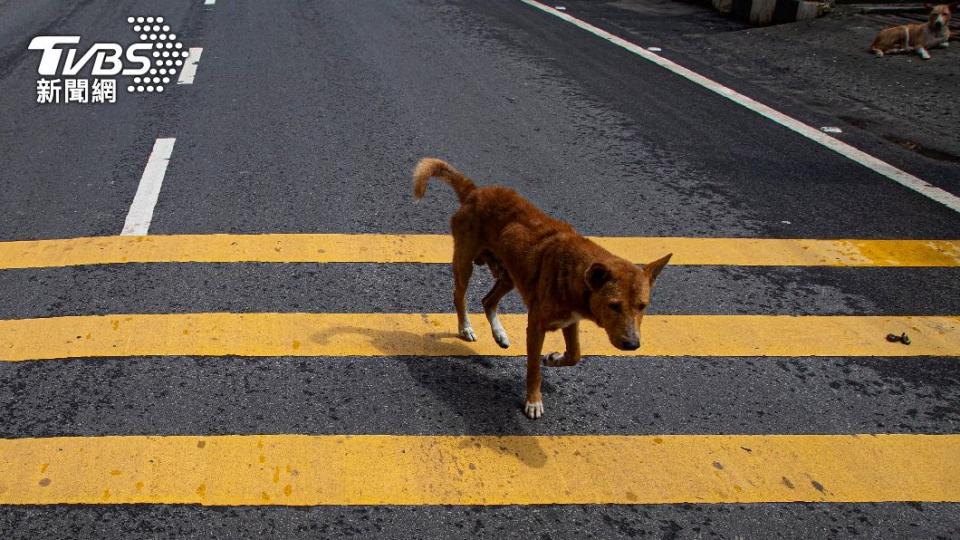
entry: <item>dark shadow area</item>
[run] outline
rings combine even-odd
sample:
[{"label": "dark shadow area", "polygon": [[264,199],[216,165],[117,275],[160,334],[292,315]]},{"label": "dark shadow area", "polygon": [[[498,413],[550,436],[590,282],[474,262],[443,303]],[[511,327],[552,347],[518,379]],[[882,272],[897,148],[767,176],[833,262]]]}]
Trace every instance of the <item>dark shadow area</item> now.
[{"label": "dark shadow area", "polygon": [[[328,343],[345,334],[356,334],[366,336],[372,345],[384,354],[396,354],[396,345],[402,343],[404,349],[414,344],[421,350],[428,351],[432,354],[442,351],[442,355],[468,358],[407,358],[404,364],[415,382],[432,393],[443,405],[443,410],[435,414],[454,416],[463,422],[467,434],[490,433],[525,434],[534,432],[534,424],[521,413],[525,391],[524,380],[494,376],[494,359],[480,357],[455,334],[447,332],[421,334],[399,331],[387,331],[345,326],[316,333],[310,338],[317,343]],[[464,445],[484,446],[498,453],[513,455],[528,466],[540,468],[546,463],[547,456],[535,439],[513,440],[495,436],[478,436],[464,441]],[[556,389],[545,381],[541,390],[548,395]],[[508,361],[525,361],[512,358]],[[492,339],[488,335],[480,338]]]}]

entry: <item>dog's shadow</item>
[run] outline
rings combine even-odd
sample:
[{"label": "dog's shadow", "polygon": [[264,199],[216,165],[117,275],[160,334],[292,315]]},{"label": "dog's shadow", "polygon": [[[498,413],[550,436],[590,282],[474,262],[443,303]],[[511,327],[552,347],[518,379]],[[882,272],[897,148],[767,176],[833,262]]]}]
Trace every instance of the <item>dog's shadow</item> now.
[{"label": "dog's shadow", "polygon": [[[417,384],[432,393],[444,406],[441,410],[422,412],[432,417],[433,423],[449,425],[449,415],[453,415],[465,424],[467,433],[478,436],[465,438],[463,445],[479,445],[501,454],[513,455],[527,466],[539,468],[545,464],[548,457],[536,438],[504,439],[499,435],[521,435],[537,433],[537,424],[524,416],[521,407],[525,393],[524,368],[515,373],[515,369],[485,357],[480,357],[454,333],[436,333],[418,334],[402,331],[380,330],[350,326],[339,326],[315,333],[310,337],[315,343],[326,344],[344,335],[361,335],[368,339],[370,344],[384,355],[397,355],[398,343],[404,343],[402,349],[409,350],[413,344],[417,350],[430,351],[441,356],[404,358],[404,365]],[[541,388],[547,395],[556,389],[545,381]],[[519,362],[525,367],[525,359],[509,358],[509,362]]]}]

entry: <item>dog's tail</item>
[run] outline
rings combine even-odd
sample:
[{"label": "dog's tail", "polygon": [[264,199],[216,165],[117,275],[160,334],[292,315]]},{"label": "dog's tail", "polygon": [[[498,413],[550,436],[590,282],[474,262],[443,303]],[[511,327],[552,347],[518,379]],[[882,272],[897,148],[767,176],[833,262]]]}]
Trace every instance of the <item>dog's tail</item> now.
[{"label": "dog's tail", "polygon": [[414,187],[414,194],[417,199],[422,198],[425,194],[428,181],[431,177],[438,177],[450,185],[456,193],[460,202],[464,202],[468,195],[476,189],[475,184],[470,179],[442,160],[434,158],[423,158],[418,163],[413,173]]}]

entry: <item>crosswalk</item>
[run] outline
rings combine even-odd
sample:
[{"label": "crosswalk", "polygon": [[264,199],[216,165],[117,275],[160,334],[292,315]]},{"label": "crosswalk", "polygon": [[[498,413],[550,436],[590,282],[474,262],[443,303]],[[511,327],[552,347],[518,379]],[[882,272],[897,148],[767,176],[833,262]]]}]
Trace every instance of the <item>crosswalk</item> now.
[{"label": "crosswalk", "polygon": [[[185,235],[121,236],[0,242],[0,269],[59,267],[63,266],[141,263],[225,263],[248,262],[283,263],[417,263],[449,264],[452,254],[452,238],[448,235],[418,234],[211,234],[207,235]],[[808,266],[874,267],[960,267],[960,240],[807,239],[712,238],[635,237],[591,237],[602,246],[636,263],[646,262],[651,253],[673,253],[670,265]]]},{"label": "crosswalk", "polygon": [[[0,505],[85,504],[326,505],[510,505],[932,501],[960,503],[960,434],[849,433],[845,434],[602,434],[474,434],[276,433],[266,424],[262,433],[180,435],[113,433],[79,436],[15,437],[0,440]],[[516,343],[506,352],[485,336],[474,344],[458,340],[453,313],[325,313],[322,305],[309,312],[110,313],[0,320],[0,364],[87,361],[136,362],[155,357],[223,357],[223,362],[243,362],[252,357],[328,359],[356,356],[372,363],[382,358],[498,357],[509,363],[522,354],[523,314],[505,314],[502,321]],[[815,357],[902,357],[904,362],[960,356],[960,315],[906,315],[662,314],[645,317],[643,348],[629,354],[611,347],[600,329],[584,326],[581,339],[586,356],[627,358],[672,357],[681,366],[686,357],[727,358],[731,370],[739,370],[744,359]],[[28,270],[137,264],[226,264],[248,262],[279,264],[446,264],[451,244],[445,235],[266,234],[116,237],[0,242],[0,268]],[[852,240],[656,238],[597,238],[612,250],[639,261],[670,250],[679,265],[878,267],[903,268],[960,266],[960,240]],[[908,333],[910,345],[886,340],[888,333]],[[561,349],[561,337],[552,334],[545,350]],[[438,287],[434,294],[447,299],[451,291]],[[354,398],[359,407],[366,406],[362,392]]]},{"label": "crosswalk", "polygon": [[518,504],[635,504],[817,501],[821,502],[956,501],[960,496],[960,469],[948,465],[960,454],[960,435],[793,435],[507,436],[259,435],[255,436],[79,437],[0,441],[0,471],[7,488],[2,500],[7,504],[100,503],[150,503],[232,505],[495,505]]},{"label": "crosswalk", "polygon": [[[187,314],[136,314],[56,317],[0,321],[0,361],[44,360],[74,358],[157,356],[396,356],[521,356],[526,353],[519,345],[505,351],[489,339],[471,343],[461,341],[451,329],[456,329],[455,314],[339,313],[191,313]],[[960,316],[795,316],[773,315],[661,315],[644,317],[642,350],[625,351],[614,348],[601,329],[588,326],[581,331],[580,344],[586,356],[787,356],[960,356]],[[521,336],[525,334],[526,316],[517,314],[500,316],[508,335]],[[883,338],[893,330],[913,336],[909,347]],[[545,343],[546,350],[562,350],[562,337],[554,332]]]}]

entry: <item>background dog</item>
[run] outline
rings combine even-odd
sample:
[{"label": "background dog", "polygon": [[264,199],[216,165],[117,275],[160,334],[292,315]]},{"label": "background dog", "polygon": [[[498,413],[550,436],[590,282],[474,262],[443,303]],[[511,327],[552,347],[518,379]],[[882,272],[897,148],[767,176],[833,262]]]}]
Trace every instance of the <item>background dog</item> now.
[{"label": "background dog", "polygon": [[[500,299],[516,287],[528,309],[527,342],[527,395],[524,411],[529,418],[540,418],[544,411],[541,394],[541,363],[550,366],[573,366],[581,360],[577,326],[581,319],[591,320],[605,330],[612,345],[623,350],[637,350],[641,345],[640,325],[655,280],[670,258],[669,254],[642,267],[614,255],[577,233],[569,224],[549,217],[513,190],[500,186],[476,187],[471,180],[442,160],[427,157],[418,163],[414,172],[414,196],[421,199],[431,177],[440,178],[453,187],[462,206],[452,215],[454,294],[460,337],[468,341],[477,340],[466,310],[465,295],[474,264],[487,264],[496,279],[495,284],[482,303],[495,340],[503,348],[509,347],[509,337],[496,315]],[[562,330],[566,348],[565,354],[555,353],[540,357],[546,331]]]},{"label": "background dog", "polygon": [[924,6],[930,9],[928,22],[902,25],[881,30],[873,42],[870,49],[878,58],[886,53],[907,52],[916,50],[922,59],[929,59],[930,55],[927,49],[936,46],[946,48],[949,44],[950,33],[949,24],[951,16],[951,8],[955,8],[957,4],[949,5],[944,4],[933,6],[928,4]]}]

